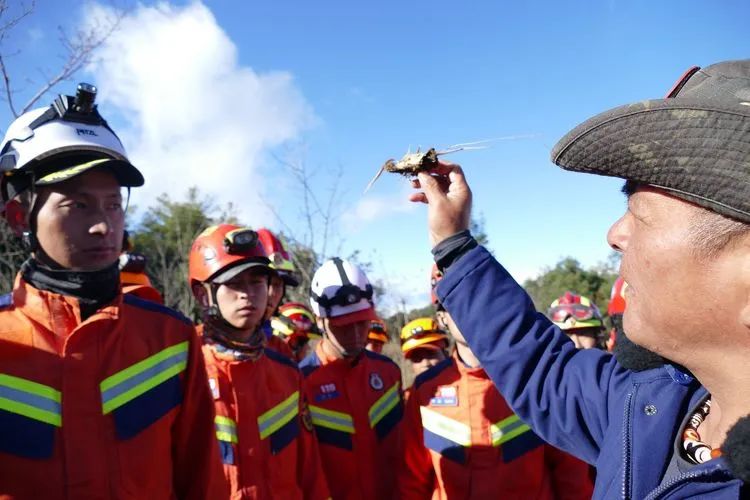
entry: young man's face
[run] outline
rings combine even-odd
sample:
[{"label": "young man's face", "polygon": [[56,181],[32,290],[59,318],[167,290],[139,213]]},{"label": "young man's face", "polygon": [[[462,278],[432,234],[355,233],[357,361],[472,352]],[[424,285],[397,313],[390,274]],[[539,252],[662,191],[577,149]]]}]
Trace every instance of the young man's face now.
[{"label": "young man's face", "polygon": [[345,357],[355,357],[365,349],[371,321],[369,320],[364,320],[341,326],[333,326],[326,317],[323,321],[323,327],[325,328],[326,334],[324,341],[333,345],[337,351]]},{"label": "young man's face", "polygon": [[266,313],[266,317],[270,318],[274,313],[278,307],[284,295],[285,289],[284,280],[275,273],[271,275],[271,277],[268,286],[268,300]]},{"label": "young man's face", "polygon": [[36,213],[31,215],[36,222],[36,237],[38,242],[37,259],[46,264],[78,271],[96,271],[106,268],[118,260],[121,251],[124,225],[124,209],[120,185],[112,173],[103,169],[95,169],[60,183],[37,188]]},{"label": "young man's face", "polygon": [[445,352],[441,349],[423,348],[416,348],[408,353],[407,358],[411,363],[415,376],[438,364],[446,358]]},{"label": "young man's face", "polygon": [[234,327],[248,333],[253,333],[260,325],[264,318],[268,296],[268,272],[262,266],[248,269],[234,277],[225,283],[218,286],[216,293],[217,304],[224,319]]},{"label": "young man's face", "polygon": [[746,280],[740,270],[747,269],[747,244],[733,246],[712,257],[699,256],[694,245],[693,224],[699,209],[656,188],[642,187],[629,197],[627,211],[609,230],[608,241],[612,247],[622,252],[621,274],[628,284],[625,294],[627,306],[623,316],[624,329],[632,341],[667,358],[691,368],[696,362],[696,353],[722,349],[721,341],[717,342],[717,335],[727,335],[737,330],[740,323],[738,314],[747,304]]},{"label": "young man's face", "polygon": [[597,341],[598,329],[592,328],[583,328],[579,329],[575,329],[564,331],[574,343],[577,349],[588,349],[597,347]]},{"label": "young man's face", "polygon": [[380,354],[382,353],[384,345],[384,343],[377,340],[368,340],[366,347],[367,350]]}]

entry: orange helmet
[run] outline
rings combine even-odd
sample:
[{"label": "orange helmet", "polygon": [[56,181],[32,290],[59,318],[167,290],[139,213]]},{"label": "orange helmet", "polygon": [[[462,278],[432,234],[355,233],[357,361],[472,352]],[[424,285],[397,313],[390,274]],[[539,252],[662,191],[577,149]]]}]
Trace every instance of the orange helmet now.
[{"label": "orange helmet", "polygon": [[610,300],[607,311],[610,316],[617,314],[623,314],[625,310],[626,304],[624,293],[628,286],[622,277],[618,277],[615,281],[612,288]]},{"label": "orange helmet", "polygon": [[263,248],[258,239],[258,234],[250,228],[229,224],[222,224],[210,227],[201,233],[194,241],[189,256],[189,281],[191,285],[202,282],[224,283],[243,271],[252,267],[262,267],[268,270],[270,263]]},{"label": "orange helmet", "polygon": [[301,303],[295,302],[291,302],[283,304],[278,308],[279,316],[272,318],[271,323],[275,335],[283,337],[289,337],[293,335],[303,336],[309,339],[318,339],[322,337],[315,321],[315,317],[308,307]]},{"label": "orange helmet", "polygon": [[270,265],[271,269],[275,270],[286,284],[293,287],[299,286],[300,282],[296,274],[296,269],[291,259],[291,254],[282,240],[278,238],[268,229],[262,228],[258,230],[258,237],[271,263]]},{"label": "orange helmet", "polygon": [[440,310],[442,307],[440,303],[436,294],[436,288],[438,283],[443,277],[443,273],[438,268],[435,262],[432,267],[431,274],[431,300],[433,305]]},{"label": "orange helmet", "polygon": [[404,326],[401,331],[401,342],[403,354],[407,357],[409,352],[419,348],[442,349],[446,348],[448,344],[448,337],[445,331],[441,329],[433,318],[423,317],[411,321]]},{"label": "orange helmet", "polygon": [[553,301],[549,308],[548,315],[553,322],[563,330],[569,330],[587,328],[593,328],[604,329],[603,320],[598,308],[589,298],[567,291],[564,295]]},{"label": "orange helmet", "polygon": [[370,328],[368,334],[368,340],[373,340],[378,342],[387,343],[389,339],[388,337],[386,325],[383,321],[378,319],[379,320],[372,320],[370,324]]}]

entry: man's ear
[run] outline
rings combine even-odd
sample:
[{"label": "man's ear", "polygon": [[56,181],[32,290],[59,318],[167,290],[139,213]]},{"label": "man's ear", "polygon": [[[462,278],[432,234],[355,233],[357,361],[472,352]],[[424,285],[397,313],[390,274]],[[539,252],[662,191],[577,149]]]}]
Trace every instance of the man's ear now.
[{"label": "man's ear", "polygon": [[192,291],[194,296],[196,300],[200,305],[204,309],[209,307],[208,293],[203,283],[197,283],[192,285]]},{"label": "man's ear", "polygon": [[8,224],[15,235],[20,237],[23,233],[29,229],[27,221],[28,220],[27,213],[27,209],[19,200],[14,199],[7,202],[5,208],[5,217]]}]

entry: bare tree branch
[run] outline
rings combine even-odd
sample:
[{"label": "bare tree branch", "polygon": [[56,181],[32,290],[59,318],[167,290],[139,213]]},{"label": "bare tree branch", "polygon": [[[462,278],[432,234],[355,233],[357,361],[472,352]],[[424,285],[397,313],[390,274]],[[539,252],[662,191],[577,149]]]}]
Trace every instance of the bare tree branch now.
[{"label": "bare tree branch", "polygon": [[[2,73],[5,99],[12,114],[17,117],[29,110],[47,93],[62,81],[68,80],[90,62],[94,53],[118,28],[125,14],[124,10],[116,7],[112,9],[113,14],[105,26],[97,24],[85,30],[77,30],[73,37],[68,36],[63,27],[58,27],[59,32],[58,41],[65,51],[60,69],[50,74],[40,68],[44,81],[28,101],[19,109],[14,101],[14,90],[10,71],[7,64],[8,54],[3,50],[2,42],[10,37],[15,27],[23,20],[32,14],[35,8],[35,0],[32,0],[29,5],[21,4],[21,12],[11,18],[0,25],[0,73]],[[0,0],[0,20],[9,11],[7,0]],[[33,85],[35,83],[27,79]]]}]

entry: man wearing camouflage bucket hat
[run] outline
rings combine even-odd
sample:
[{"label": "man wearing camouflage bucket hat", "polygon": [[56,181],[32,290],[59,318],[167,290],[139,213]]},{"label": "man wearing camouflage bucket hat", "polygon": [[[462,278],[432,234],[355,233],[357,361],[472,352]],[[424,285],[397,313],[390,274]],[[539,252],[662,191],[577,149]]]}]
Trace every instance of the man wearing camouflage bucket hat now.
[{"label": "man wearing camouflage bucket hat", "polygon": [[460,166],[442,163],[431,173],[420,173],[411,200],[428,204],[428,222],[435,260],[446,275],[437,288],[438,298],[466,334],[466,340],[514,411],[544,439],[597,466],[595,498],[745,498],[750,492],[750,299],[750,60],[724,62],[687,71],[665,98],[618,107],[587,120],[565,136],[553,149],[552,160],[565,169],[624,178],[628,210],[608,231],[608,243],[622,254],[621,275],[628,283],[624,328],[631,341],[663,357],[649,355],[650,363],[625,362],[599,350],[577,351],[561,330],[535,310],[529,297],[487,250],[478,245],[468,231],[472,196]]}]

